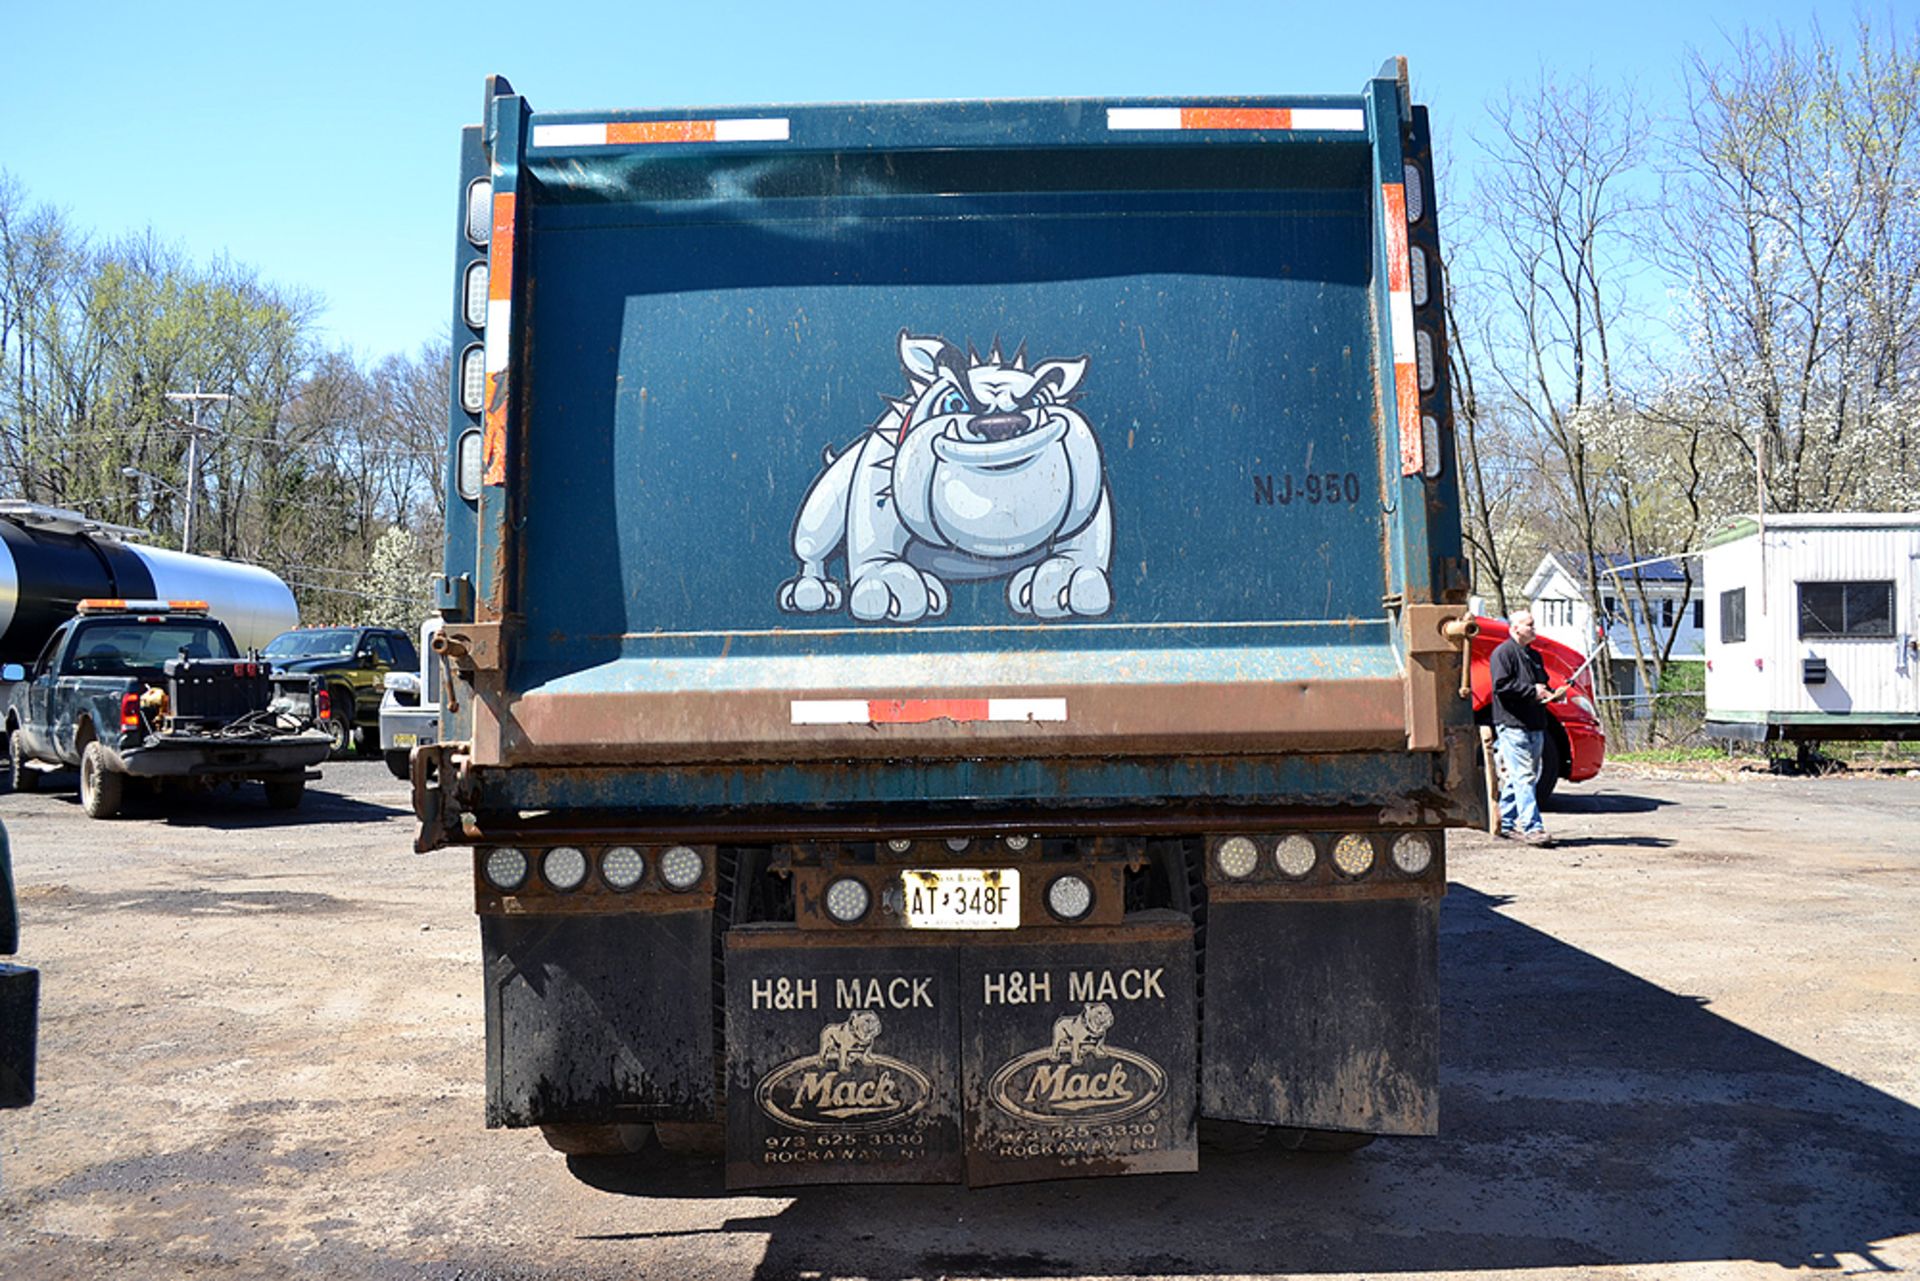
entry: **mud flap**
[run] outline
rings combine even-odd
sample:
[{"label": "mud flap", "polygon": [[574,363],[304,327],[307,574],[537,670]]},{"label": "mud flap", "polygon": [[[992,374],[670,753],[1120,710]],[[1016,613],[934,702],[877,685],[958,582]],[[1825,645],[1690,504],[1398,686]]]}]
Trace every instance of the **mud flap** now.
[{"label": "mud flap", "polygon": [[1206,1116],[1257,1123],[1382,1134],[1429,1135],[1438,1132],[1437,937],[1438,897],[1364,902],[1214,902],[1208,920],[1206,1015],[1201,1084],[1201,1110]]},{"label": "mud flap", "polygon": [[713,1119],[715,1082],[711,913],[703,911],[598,916],[481,916],[481,928],[486,975],[487,1073],[486,1119],[489,1127],[543,1124]]},{"label": "mud flap", "polygon": [[967,1180],[976,1186],[1059,1178],[1197,1170],[1195,973],[1191,924],[1169,913],[1166,921],[1102,931],[1059,931],[1049,940],[968,949],[961,961],[963,1063],[966,1085]]},{"label": "mud flap", "polygon": [[956,947],[900,944],[897,936],[840,937],[829,946],[800,945],[801,933],[789,927],[743,927],[726,933],[727,1186],[758,1187],[827,1183],[956,1183],[964,1173],[960,1143],[959,1019]]}]

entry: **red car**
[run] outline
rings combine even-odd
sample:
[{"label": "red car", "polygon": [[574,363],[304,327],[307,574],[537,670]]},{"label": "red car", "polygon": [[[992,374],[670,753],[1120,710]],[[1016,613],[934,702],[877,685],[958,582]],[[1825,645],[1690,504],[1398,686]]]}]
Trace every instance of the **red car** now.
[{"label": "red car", "polygon": [[[1578,784],[1597,775],[1604,762],[1606,739],[1596,711],[1590,669],[1573,679],[1570,694],[1547,705],[1552,714],[1544,744],[1541,774],[1536,786],[1536,797],[1544,808],[1561,778]],[[1471,681],[1476,720],[1489,725],[1491,688],[1489,665],[1493,651],[1510,636],[1504,620],[1478,616],[1479,631],[1472,643]],[[1557,689],[1566,685],[1585,660],[1583,655],[1568,645],[1539,636],[1532,647],[1542,657],[1549,685]]]}]

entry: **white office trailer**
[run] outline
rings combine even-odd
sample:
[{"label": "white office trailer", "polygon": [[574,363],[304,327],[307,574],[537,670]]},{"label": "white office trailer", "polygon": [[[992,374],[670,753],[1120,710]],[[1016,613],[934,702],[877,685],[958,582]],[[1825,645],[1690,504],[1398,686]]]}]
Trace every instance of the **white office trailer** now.
[{"label": "white office trailer", "polygon": [[1703,561],[1708,615],[1705,727],[1710,737],[1758,742],[1920,738],[1920,512],[1773,515],[1737,518],[1710,537]]}]

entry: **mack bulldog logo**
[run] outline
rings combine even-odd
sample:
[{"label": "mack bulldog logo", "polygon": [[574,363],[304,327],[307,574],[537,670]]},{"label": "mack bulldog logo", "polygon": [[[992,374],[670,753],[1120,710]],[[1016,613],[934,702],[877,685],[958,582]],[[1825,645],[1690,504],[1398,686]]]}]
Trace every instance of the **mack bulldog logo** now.
[{"label": "mack bulldog logo", "polygon": [[[800,571],[780,586],[777,604],[787,612],[814,613],[847,609],[856,620],[904,624],[946,613],[950,582],[1006,579],[1006,601],[1015,614],[1043,619],[1102,616],[1110,610],[1111,508],[1100,449],[1088,419],[1072,405],[1089,364],[1087,357],[1043,360],[1028,369],[1024,345],[1007,361],[996,342],[986,358],[941,339],[901,331],[897,350],[908,388],[861,437],[836,455],[830,449],[797,514],[790,541]],[[844,557],[845,585],[828,567],[835,557]]]},{"label": "mack bulldog logo", "polygon": [[1122,1120],[1146,1110],[1166,1097],[1169,1081],[1161,1067],[1141,1054],[1107,1044],[1107,1036],[1116,1021],[1111,1007],[1104,1002],[1084,1003],[1079,1013],[1056,1019],[1050,1046],[1029,1052],[1004,1064],[989,1081],[988,1096],[997,1107],[1013,1116],[1032,1122],[1059,1124]]},{"label": "mack bulldog logo", "polygon": [[786,1125],[803,1130],[862,1131],[884,1129],[908,1119],[926,1107],[932,1091],[931,1080],[918,1069],[893,1057],[873,1052],[883,1026],[878,1015],[870,1010],[857,1010],[843,1022],[826,1024],[820,1035],[818,1053],[790,1061],[767,1074],[754,1093],[761,1110]]}]

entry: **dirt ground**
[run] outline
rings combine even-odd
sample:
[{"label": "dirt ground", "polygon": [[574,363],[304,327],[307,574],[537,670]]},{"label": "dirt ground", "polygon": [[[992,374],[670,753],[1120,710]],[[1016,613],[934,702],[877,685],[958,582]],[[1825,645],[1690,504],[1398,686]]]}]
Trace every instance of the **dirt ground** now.
[{"label": "dirt ground", "polygon": [[1443,923],[1442,1136],[1380,1142],[1349,1157],[1208,1149],[1200,1174],[999,1188],[814,1189],[799,1195],[728,1195],[716,1164],[651,1154],[624,1161],[562,1159],[531,1133],[483,1130],[480,952],[462,855],[411,855],[405,793],[376,763],[332,764],[298,816],[273,815],[250,793],[105,823],[86,821],[70,791],[0,797],[21,887],[24,961],[43,969],[41,1099],[29,1111],[0,1114],[0,1277],[537,1278],[1540,1275],[1621,1278],[1771,1276],[1788,1267],[1869,1273],[1920,1269],[1920,779],[1881,777],[1674,779],[1621,770],[1566,795],[1547,851],[1454,834]]}]

